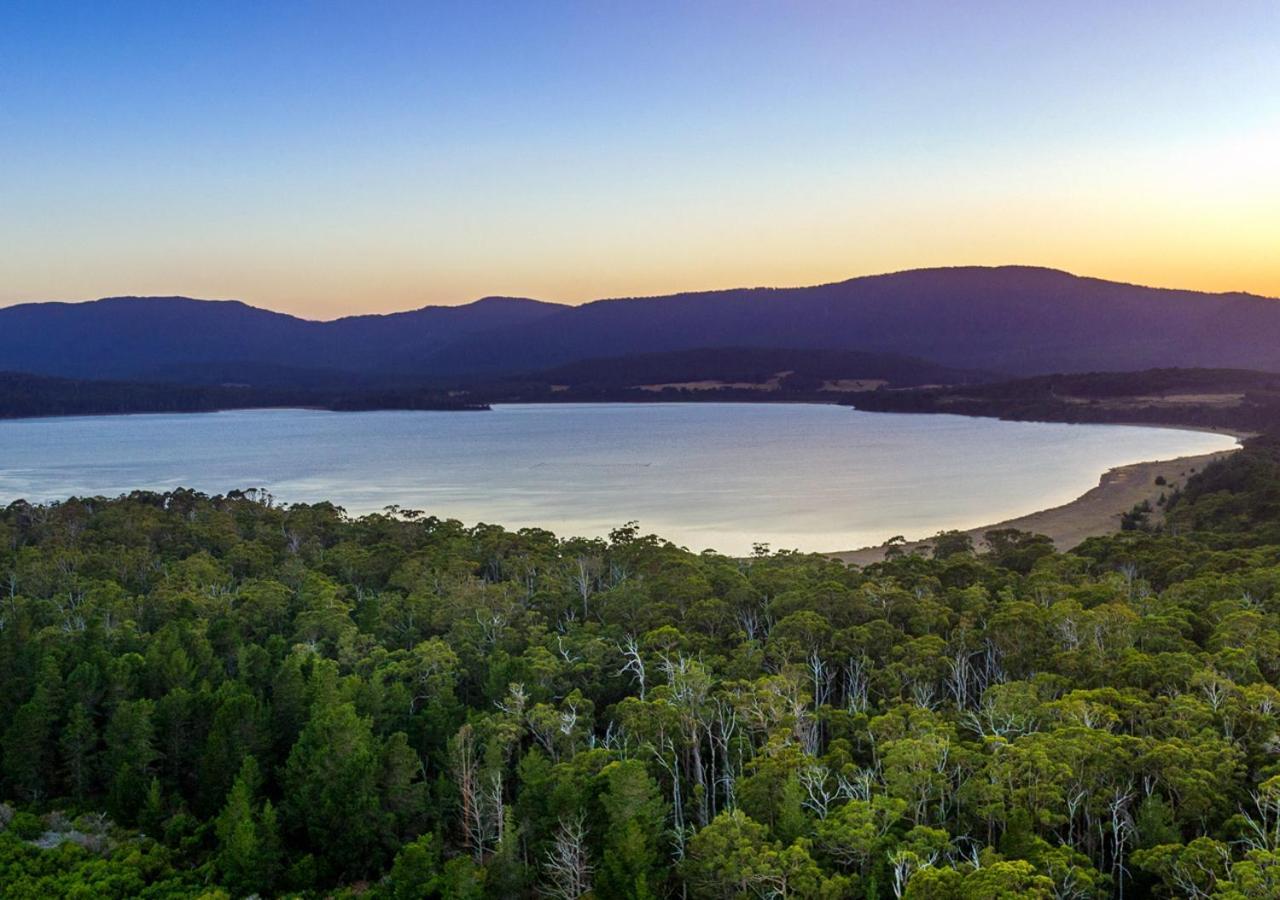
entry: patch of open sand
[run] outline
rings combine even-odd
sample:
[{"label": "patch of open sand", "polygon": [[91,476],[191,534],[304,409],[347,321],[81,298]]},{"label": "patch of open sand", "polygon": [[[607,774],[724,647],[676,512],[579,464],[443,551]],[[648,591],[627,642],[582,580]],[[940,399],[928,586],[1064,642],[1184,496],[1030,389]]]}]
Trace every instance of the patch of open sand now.
[{"label": "patch of open sand", "polygon": [[888,384],[886,379],[837,379],[824,381],[819,391],[828,392],[866,392],[875,390]]},{"label": "patch of open sand", "polygon": [[786,370],[774,373],[773,377],[764,382],[729,382],[718,380],[708,380],[635,385],[640,390],[651,392],[660,392],[666,389],[671,388],[692,391],[708,391],[724,389],[753,390],[772,392],[779,390],[783,379],[792,374],[794,370]]},{"label": "patch of open sand", "polygon": [[[1183,457],[1172,460],[1143,462],[1111,469],[1101,476],[1099,485],[1070,503],[1016,518],[966,531],[980,548],[983,533],[998,528],[1013,528],[1049,536],[1059,550],[1069,550],[1088,538],[1118,532],[1121,526],[1121,515],[1145,500],[1150,501],[1156,518],[1161,510],[1155,503],[1162,492],[1166,494],[1183,485],[1189,476],[1211,462],[1223,458],[1236,450],[1232,449],[1203,455]],[[882,546],[827,554],[833,558],[850,564],[867,565],[884,560],[886,547]],[[927,546],[931,540],[925,539],[899,545],[907,552]],[[1154,483],[1162,475],[1166,483],[1161,485]]]},{"label": "patch of open sand", "polygon": [[649,392],[660,392],[669,388],[692,391],[710,391],[723,389],[754,390],[771,392],[780,389],[779,379],[774,379],[764,383],[746,382],[729,382],[712,380],[635,385],[638,389]]},{"label": "patch of open sand", "polygon": [[1056,399],[1075,405],[1090,405],[1102,409],[1133,409],[1137,408],[1197,406],[1219,408],[1238,407],[1244,402],[1245,393],[1203,393],[1199,394],[1185,393],[1181,394],[1147,395],[1126,396],[1115,398],[1090,398],[1067,395],[1055,395]]}]

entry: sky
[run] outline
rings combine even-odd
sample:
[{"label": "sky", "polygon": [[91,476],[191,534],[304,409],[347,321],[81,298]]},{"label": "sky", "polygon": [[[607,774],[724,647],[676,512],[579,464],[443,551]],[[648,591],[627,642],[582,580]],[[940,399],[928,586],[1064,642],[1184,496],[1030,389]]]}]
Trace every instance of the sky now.
[{"label": "sky", "polygon": [[570,301],[743,286],[812,284],[921,266],[1021,263],[1152,285],[1280,295],[1280,4],[1276,0],[819,2],[445,2],[101,3],[0,0],[0,303],[137,294],[230,298],[313,318],[467,302],[490,294]]}]

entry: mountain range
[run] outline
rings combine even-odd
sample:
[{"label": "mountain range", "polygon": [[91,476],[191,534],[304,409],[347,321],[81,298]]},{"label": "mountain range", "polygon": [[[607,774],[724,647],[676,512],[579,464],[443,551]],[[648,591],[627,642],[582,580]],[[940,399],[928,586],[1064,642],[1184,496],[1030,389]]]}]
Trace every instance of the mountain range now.
[{"label": "mountain range", "polygon": [[1128,285],[1043,268],[1009,266],[920,269],[802,288],[753,288],[597,301],[574,306],[522,298],[490,297],[465,305],[315,322],[234,302],[177,297],[113,298],[78,303],[28,303],[0,309],[0,370],[83,379],[116,379],[273,387],[315,387],[335,382],[372,387],[517,376],[591,360],[727,348],[781,348],[844,351],[915,358],[936,366],[1017,376],[1094,371],[1128,371],[1160,367],[1233,367],[1280,372],[1280,300],[1240,293],[1216,294]]}]

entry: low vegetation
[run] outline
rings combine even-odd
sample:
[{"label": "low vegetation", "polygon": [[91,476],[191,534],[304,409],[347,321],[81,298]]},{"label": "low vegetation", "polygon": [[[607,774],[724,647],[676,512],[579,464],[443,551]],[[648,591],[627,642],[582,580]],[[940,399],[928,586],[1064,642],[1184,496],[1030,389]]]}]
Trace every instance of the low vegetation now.
[{"label": "low vegetation", "polygon": [[230,897],[251,896],[716,898],[1273,897],[1280,894],[1280,449],[1263,439],[1200,473],[1168,500],[1163,520],[1060,553],[1032,534],[995,532],[977,552],[965,536],[941,535],[929,553],[902,554],[860,571],[819,557],[761,550],[748,560],[693,554],[625,525],[605,540],[562,540],[544,531],[470,527],[397,508],[354,520],[332,505],[280,506],[258,491],[211,498],[185,490],[0,510],[0,886],[4,897]]},{"label": "low vegetation", "polygon": [[1223,429],[1260,433],[1280,431],[1280,374],[1245,370],[1192,368],[1043,376],[984,384],[939,386],[875,392],[850,396],[840,401],[867,411],[963,414],[1007,419],[1084,423],[1140,423]]},{"label": "low vegetation", "polygon": [[286,407],[307,407],[337,410],[400,409],[459,410],[482,409],[486,406],[449,395],[448,391],[425,389],[261,388],[245,385],[198,385],[77,380],[18,373],[0,372],[0,419],[9,418],[153,413],[192,413],[234,409]]},{"label": "low vegetation", "polygon": [[[496,402],[763,400],[831,402],[843,392],[867,390],[885,384],[897,387],[942,383],[961,384],[994,377],[900,356],[842,351],[759,348],[712,348],[581,361],[547,371],[511,377],[480,375],[426,378],[391,374],[379,376],[338,371],[246,366],[174,371],[171,379],[160,383],[70,379],[0,371],[0,418],[89,414],[203,412],[227,409],[278,407],[308,407],[344,411],[393,409],[448,410],[483,409]],[[198,378],[197,383],[181,383],[182,378]]]}]

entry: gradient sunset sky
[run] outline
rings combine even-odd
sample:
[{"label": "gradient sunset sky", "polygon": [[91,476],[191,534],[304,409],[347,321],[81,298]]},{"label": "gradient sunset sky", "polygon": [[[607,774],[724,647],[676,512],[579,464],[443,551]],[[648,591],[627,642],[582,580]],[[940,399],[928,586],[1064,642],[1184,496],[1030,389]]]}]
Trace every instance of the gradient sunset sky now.
[{"label": "gradient sunset sky", "polygon": [[1028,263],[1146,284],[1280,295],[1280,4],[1275,1],[937,2],[107,3],[31,1],[0,6],[0,303],[136,293],[226,297],[317,318],[511,294],[566,301],[735,286],[810,284],[923,265]]}]

